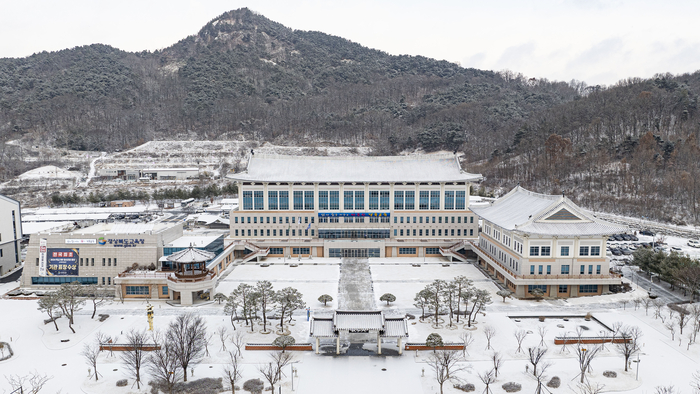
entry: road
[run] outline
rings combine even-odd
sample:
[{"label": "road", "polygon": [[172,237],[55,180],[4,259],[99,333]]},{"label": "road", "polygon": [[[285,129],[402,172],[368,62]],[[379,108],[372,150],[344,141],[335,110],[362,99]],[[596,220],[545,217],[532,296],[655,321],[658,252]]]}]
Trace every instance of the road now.
[{"label": "road", "polygon": [[632,281],[632,286],[638,286],[646,290],[650,290],[651,294],[656,295],[666,303],[673,303],[687,301],[688,297],[683,297],[681,292],[677,290],[672,292],[669,288],[671,286],[664,282],[660,281],[656,282],[651,282],[646,275],[638,271],[637,267],[624,267],[622,270],[624,276]]}]

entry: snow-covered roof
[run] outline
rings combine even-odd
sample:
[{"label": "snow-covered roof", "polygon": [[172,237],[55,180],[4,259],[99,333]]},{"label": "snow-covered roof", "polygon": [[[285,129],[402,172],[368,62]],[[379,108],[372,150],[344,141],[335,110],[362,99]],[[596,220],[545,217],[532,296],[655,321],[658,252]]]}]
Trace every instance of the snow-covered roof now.
[{"label": "snow-covered roof", "polygon": [[26,172],[18,176],[18,179],[27,180],[31,179],[54,178],[66,179],[75,178],[81,177],[83,175],[80,172],[70,171],[51,165],[33,169]]},{"label": "snow-covered roof", "polygon": [[101,223],[78,230],[74,231],[74,233],[83,234],[154,234],[172,227],[181,225],[180,224],[166,223]]},{"label": "snow-covered roof", "polygon": [[333,318],[312,318],[310,325],[310,337],[337,337],[340,331],[363,332],[376,331],[383,337],[408,337],[408,327],[405,318],[385,318],[383,311],[334,311]]},{"label": "snow-covered roof", "polygon": [[165,245],[167,247],[187,247],[191,246],[198,247],[205,247],[218,239],[222,235],[203,235],[201,236],[184,236],[180,237]]},{"label": "snow-covered roof", "polygon": [[199,171],[199,168],[193,167],[189,168],[147,168],[140,170],[143,172],[168,172],[173,171],[177,172],[192,171]]},{"label": "snow-covered roof", "polygon": [[85,213],[78,213],[74,214],[66,214],[44,215],[28,215],[21,218],[25,222],[43,222],[47,221],[51,222],[62,221],[69,221],[94,220],[106,220],[110,217],[111,213],[95,213],[91,214]]},{"label": "snow-covered roof", "polygon": [[167,261],[179,263],[184,263],[205,262],[215,257],[215,253],[210,252],[197,249],[193,247],[188,248],[172,254],[167,257]]},{"label": "snow-covered roof", "polygon": [[[138,204],[131,207],[83,207],[61,208],[42,208],[36,209],[33,213],[36,215],[46,215],[69,214],[91,214],[114,213],[120,213],[124,214],[144,212],[149,208],[145,205]],[[26,210],[27,212],[31,212],[31,210]]]},{"label": "snow-covered roof", "polygon": [[598,219],[586,213],[565,196],[538,194],[518,186],[505,195],[487,206],[471,206],[472,211],[486,221],[507,230],[528,234],[571,236],[583,236],[606,235],[627,231],[627,227],[618,225]]},{"label": "snow-covered roof", "polygon": [[483,178],[480,174],[473,174],[462,171],[455,155],[374,156],[289,156],[256,154],[250,158],[246,171],[226,176],[230,179],[245,181],[268,182],[455,182],[476,181]]},{"label": "snow-covered roof", "polygon": [[72,226],[74,222],[72,221],[51,221],[49,222],[23,222],[22,225],[23,234],[27,235],[34,234],[49,232],[62,231]]},{"label": "snow-covered roof", "polygon": [[194,214],[187,217],[186,221],[192,220],[198,223],[203,223],[207,225],[217,222],[229,225],[230,224],[230,220],[221,217],[217,215],[203,214]]}]

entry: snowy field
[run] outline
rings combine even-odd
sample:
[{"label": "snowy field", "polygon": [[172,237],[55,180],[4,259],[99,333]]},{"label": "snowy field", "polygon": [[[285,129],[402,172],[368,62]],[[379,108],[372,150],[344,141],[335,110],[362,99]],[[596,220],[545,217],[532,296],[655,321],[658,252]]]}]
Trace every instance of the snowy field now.
[{"label": "snowy field", "polygon": [[[518,345],[512,333],[520,328],[533,332],[524,339],[523,349],[539,345],[538,327],[546,327],[545,342],[548,350],[544,360],[552,363],[545,375],[561,377],[562,386],[551,393],[575,393],[578,366],[570,344],[565,350],[554,344],[553,339],[564,331],[572,331],[581,322],[571,318],[562,329],[563,320],[553,317],[542,323],[533,317],[569,314],[582,316],[589,312],[607,326],[617,322],[641,328],[644,333],[640,362],[624,373],[624,360],[610,344],[593,360],[590,381],[605,384],[604,392],[654,393],[656,386],[674,385],[681,393],[693,393],[689,385],[693,373],[700,369],[700,345],[694,343],[689,348],[686,334],[672,341],[670,333],[650,310],[648,314],[629,303],[624,310],[620,301],[642,296],[643,292],[562,300],[524,301],[508,299],[505,303],[495,295],[497,287],[471,264],[455,263],[443,268],[444,259],[412,260],[401,259],[370,259],[370,267],[377,306],[391,313],[420,313],[412,304],[415,294],[434,279],[451,279],[460,274],[473,279],[475,286],[492,292],[493,302],[469,331],[462,322],[457,329],[433,329],[429,322],[409,321],[409,341],[422,342],[430,332],[438,332],[447,342],[458,341],[464,333],[472,333],[473,340],[464,363],[466,371],[458,373],[459,378],[476,386],[476,394],[485,390],[476,373],[490,370],[492,349],[499,351],[504,359],[497,381],[491,388],[494,393],[504,393],[501,384],[512,381],[522,384],[522,394],[535,392],[536,382],[524,369],[528,363],[525,353],[516,351]],[[51,324],[43,325],[45,315],[36,310],[37,300],[0,299],[0,341],[9,342],[15,353],[14,357],[0,363],[0,375],[23,374],[36,370],[52,376],[42,393],[98,393],[105,394],[148,393],[150,386],[136,391],[136,386],[116,387],[116,380],[128,377],[118,357],[110,357],[107,351],[99,357],[98,370],[101,374],[99,382],[88,379],[88,367],[79,354],[84,344],[92,341],[97,330],[121,338],[131,328],[146,329],[145,301],[129,301],[104,305],[97,312],[111,314],[105,322],[90,319],[91,310],[87,307],[76,316],[76,334],[71,333],[64,318],[59,320],[59,333]],[[399,393],[432,394],[440,391],[425,360],[431,352],[409,352],[394,357],[317,355],[312,352],[294,353],[298,374],[294,387],[296,393]],[[236,267],[221,282],[217,291],[228,294],[240,283],[252,284],[261,279],[270,280],[276,290],[290,285],[300,290],[313,313],[327,313],[337,305],[339,270],[338,259],[313,259],[314,266],[305,264],[293,268],[279,263],[273,258],[271,266],[245,265]],[[155,302],[155,327],[162,330],[178,314],[191,311],[204,317],[210,334],[222,326],[233,332],[222,305],[211,303],[190,308],[173,307],[163,302]],[[194,378],[219,377],[227,356],[215,336],[209,347],[210,355],[194,368]],[[243,380],[261,377],[256,367],[267,360],[267,352],[243,351]],[[305,311],[298,311],[291,331],[297,342],[311,342]],[[239,332],[246,330],[246,342],[270,343],[275,334],[260,334],[261,327],[256,323],[252,334],[250,328],[237,326]],[[483,329],[488,325],[497,329],[488,351]],[[377,299],[385,292],[396,294],[397,300],[388,307]],[[330,294],[335,300],[325,308],[316,299],[322,294]],[[291,382],[288,371],[282,387],[282,393],[291,393]],[[0,393],[9,393],[9,384],[0,376]],[[4,293],[16,287],[16,283],[0,285],[0,292]],[[445,383],[445,392],[453,394],[462,392]],[[369,336],[365,348],[376,349],[374,339]],[[605,378],[603,371],[617,372],[617,378]],[[586,322],[594,332],[602,329],[593,322]],[[509,316],[533,316],[517,322]],[[396,349],[395,343],[388,342],[385,347]],[[639,364],[639,381],[635,376]],[[410,266],[418,262],[422,267]],[[146,372],[143,381],[149,381]]]}]

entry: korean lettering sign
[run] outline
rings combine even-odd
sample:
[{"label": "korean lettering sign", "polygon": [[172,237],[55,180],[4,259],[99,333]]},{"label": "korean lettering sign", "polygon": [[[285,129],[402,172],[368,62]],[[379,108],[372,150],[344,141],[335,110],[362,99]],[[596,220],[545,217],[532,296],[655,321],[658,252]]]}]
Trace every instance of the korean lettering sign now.
[{"label": "korean lettering sign", "polygon": [[145,239],[104,239],[105,243],[114,247],[125,247],[123,248],[131,247],[135,247],[139,245],[143,245],[145,243]]},{"label": "korean lettering sign", "polygon": [[47,267],[48,275],[55,276],[75,276],[79,275],[78,267],[79,249],[75,248],[49,248],[47,253],[48,261]]}]

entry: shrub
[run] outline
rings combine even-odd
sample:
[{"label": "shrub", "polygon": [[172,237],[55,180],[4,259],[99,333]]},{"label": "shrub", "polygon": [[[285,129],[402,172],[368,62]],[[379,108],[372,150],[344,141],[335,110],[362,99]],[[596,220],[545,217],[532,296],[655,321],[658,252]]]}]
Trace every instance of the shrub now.
[{"label": "shrub", "polygon": [[615,378],[617,377],[617,373],[613,371],[604,371],[603,374],[603,376],[610,378]]},{"label": "shrub", "polygon": [[262,380],[258,379],[250,379],[245,382],[243,386],[243,389],[250,392],[250,393],[257,394],[261,393],[264,387],[264,384]]},{"label": "shrub", "polygon": [[513,382],[510,382],[503,384],[502,387],[506,392],[510,393],[517,392],[521,390],[521,385],[517,383]]},{"label": "shrub", "polygon": [[462,391],[467,392],[471,392],[475,391],[475,387],[473,384],[469,383],[464,383],[466,384],[455,384],[454,387],[455,388]]},{"label": "shrub", "polygon": [[126,379],[121,379],[116,382],[116,386],[120,387],[124,387],[127,386],[128,382],[128,380]]},{"label": "shrub", "polygon": [[557,376],[553,376],[547,384],[547,387],[556,388],[557,388],[560,386],[561,382],[560,378]]}]

